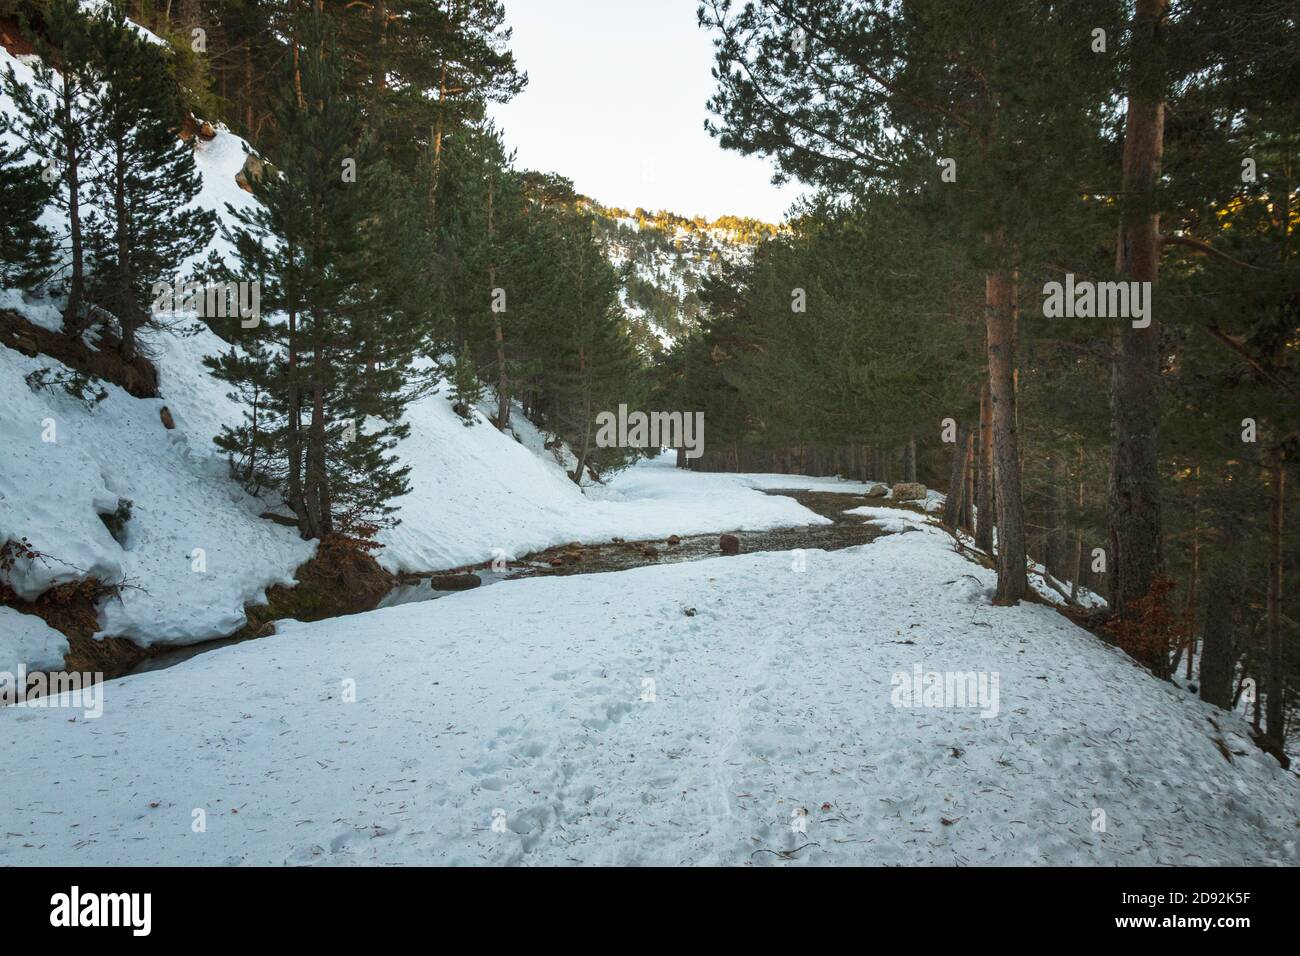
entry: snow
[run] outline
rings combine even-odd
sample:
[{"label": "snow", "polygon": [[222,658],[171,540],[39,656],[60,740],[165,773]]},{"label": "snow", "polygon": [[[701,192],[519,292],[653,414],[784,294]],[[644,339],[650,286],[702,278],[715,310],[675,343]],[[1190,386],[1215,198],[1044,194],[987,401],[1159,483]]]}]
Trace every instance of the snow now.
[{"label": "snow", "polygon": [[67,639],[36,616],[21,613],[9,607],[0,606],[0,671],[11,675],[18,673],[21,666],[31,671],[61,668],[68,649]]},{"label": "snow", "polygon": [[[214,379],[194,371],[199,354],[215,344],[207,332],[190,338],[150,336],[151,344],[161,350],[163,399],[137,399],[108,384],[108,398],[90,410],[57,389],[33,392],[24,381],[26,373],[57,364],[46,356],[32,358],[0,348],[0,444],[6,449],[0,472],[0,540],[25,537],[46,559],[20,561],[6,578],[20,597],[30,600],[51,586],[88,576],[130,585],[101,608],[101,634],[129,636],[141,644],[190,642],[229,634],[244,623],[244,603],[263,601],[266,585],[293,582],[292,570],[311,556],[314,548],[288,529],[256,517],[267,506],[243,492],[229,477],[227,467],[209,443],[219,419],[233,420],[238,413]],[[122,541],[115,540],[99,516],[112,513],[123,498],[132,502]],[[168,406],[178,427],[170,432],[160,422],[160,408]]]},{"label": "snow", "polygon": [[595,544],[620,537],[630,540],[662,538],[669,536],[823,523],[828,521],[789,498],[765,495],[742,476],[679,472],[670,453],[618,474],[605,486],[578,488],[546,451],[540,457],[526,444],[498,431],[484,420],[467,429],[442,394],[427,396],[407,410],[411,435],[399,445],[399,457],[411,466],[411,494],[399,499],[401,524],[381,534],[380,564],[395,572],[444,569],[491,560],[499,551],[515,557],[576,540]]},{"label": "snow", "polygon": [[845,510],[847,514],[867,517],[869,524],[877,526],[890,533],[900,533],[927,526],[925,519],[919,514],[905,512],[897,508],[874,506],[863,506]]},{"label": "snow", "polygon": [[[71,722],[58,709],[7,708],[0,712],[0,762],[52,769],[11,779],[0,811],[4,864],[807,864],[1294,865],[1300,782],[1248,742],[1246,723],[1160,681],[1044,605],[991,606],[995,575],[954,553],[950,537],[917,517],[914,530],[840,552],[808,551],[806,573],[793,573],[790,553],[759,553],[604,574],[523,580],[326,622],[288,625],[275,637],[224,647],[166,670],[127,677],[104,687],[102,719]],[[894,684],[917,670],[997,676],[993,708],[897,706]],[[60,771],[47,756],[62,753],[80,757]],[[671,475],[689,496],[691,475]]]}]

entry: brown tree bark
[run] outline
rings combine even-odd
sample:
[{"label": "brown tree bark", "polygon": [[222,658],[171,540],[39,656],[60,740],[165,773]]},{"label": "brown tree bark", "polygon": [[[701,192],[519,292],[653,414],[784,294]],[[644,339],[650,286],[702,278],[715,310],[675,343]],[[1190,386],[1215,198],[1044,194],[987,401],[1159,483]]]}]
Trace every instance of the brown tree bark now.
[{"label": "brown tree bark", "polygon": [[118,261],[117,266],[115,303],[121,331],[120,354],[129,362],[136,357],[136,332],[144,323],[147,318],[135,300],[129,237],[129,211],[127,207],[126,185],[125,130],[117,130],[114,145],[114,191],[115,242]]},{"label": "brown tree bark", "polygon": [[[1158,425],[1157,383],[1159,374],[1158,323],[1151,316],[1148,327],[1139,329],[1126,322],[1117,329],[1113,356],[1111,396],[1112,458],[1108,492],[1112,613],[1126,616],[1129,604],[1145,596],[1162,567],[1157,451]],[[1158,64],[1168,0],[1138,0],[1134,30],[1137,48],[1131,73],[1123,155],[1123,204],[1116,261],[1116,273],[1132,281],[1155,283],[1158,277],[1160,242],[1156,194],[1163,151],[1164,103]]]},{"label": "brown tree bark", "polygon": [[68,298],[62,318],[63,329],[72,337],[80,336],[89,324],[82,307],[84,292],[84,245],[80,203],[80,166],[81,158],[77,145],[79,133],[74,120],[74,104],[83,91],[77,77],[69,72],[64,77],[63,90],[59,105],[63,123],[65,169],[64,177],[68,190],[68,211],[72,262]]},{"label": "brown tree bark", "polygon": [[1025,533],[1015,390],[1016,340],[1012,273],[1006,269],[990,272],[986,278],[986,319],[989,372],[989,391],[992,403],[992,418],[996,524],[997,532],[996,564],[998,581],[993,603],[1001,605],[1015,605],[1026,593],[1028,588]]},{"label": "brown tree bark", "polygon": [[959,521],[961,528],[968,533],[973,533],[974,529],[975,473],[975,446],[976,434],[972,429],[967,436],[963,479],[965,485],[963,499],[963,505]]},{"label": "brown tree bark", "polygon": [[[1074,548],[1075,552],[1071,581],[1070,602],[1077,602],[1078,592],[1081,586],[1084,566],[1083,561],[1083,531],[1080,518],[1080,525],[1076,528]],[[1081,513],[1085,500],[1084,471],[1084,448],[1080,442],[1078,458],[1078,475],[1076,504]]]},{"label": "brown tree bark", "polygon": [[953,458],[942,517],[942,524],[949,529],[956,529],[960,522],[964,506],[964,499],[966,483],[965,476],[967,460],[967,449],[970,438],[969,427],[963,423],[958,425],[953,448]]},{"label": "brown tree bark", "polygon": [[1187,649],[1186,678],[1192,679],[1197,644],[1196,633],[1196,612],[1198,597],[1200,558],[1199,489],[1200,468],[1198,464],[1195,470],[1195,478],[1197,484],[1192,503],[1192,538],[1189,581],[1185,611],[1185,632],[1187,636]]},{"label": "brown tree bark", "polygon": [[1064,456],[1057,453],[1052,456],[1050,469],[1051,483],[1046,499],[1045,515],[1046,535],[1044,554],[1044,564],[1049,573],[1062,581],[1066,575],[1066,531],[1063,521],[1065,509],[1064,500],[1068,475]]},{"label": "brown tree bark", "polygon": [[1207,602],[1199,674],[1199,694],[1203,700],[1226,709],[1232,707],[1235,660],[1235,634],[1237,613],[1242,594],[1241,563],[1239,550],[1241,535],[1237,516],[1229,515],[1223,523],[1223,536],[1218,546],[1213,578],[1220,584],[1213,599]]},{"label": "brown tree bark", "polygon": [[980,390],[979,428],[975,528],[975,546],[991,556],[993,552],[993,529],[995,513],[993,481],[992,400],[987,381]]},{"label": "brown tree bark", "polygon": [[497,386],[498,408],[495,423],[499,430],[503,431],[508,427],[510,412],[510,393],[504,345],[504,335],[502,321],[493,301],[496,287],[496,274],[494,240],[494,183],[489,179],[487,197],[487,223],[489,247],[489,299],[494,325],[494,339],[497,364]]},{"label": "brown tree bark", "polygon": [[1284,461],[1281,449],[1275,446],[1271,454],[1268,582],[1266,604],[1266,644],[1268,655],[1268,683],[1266,705],[1266,732],[1280,743],[1285,741],[1285,720],[1284,716],[1285,678],[1283,670],[1281,624],[1280,619],[1283,576],[1282,535],[1284,512],[1285,480]]}]

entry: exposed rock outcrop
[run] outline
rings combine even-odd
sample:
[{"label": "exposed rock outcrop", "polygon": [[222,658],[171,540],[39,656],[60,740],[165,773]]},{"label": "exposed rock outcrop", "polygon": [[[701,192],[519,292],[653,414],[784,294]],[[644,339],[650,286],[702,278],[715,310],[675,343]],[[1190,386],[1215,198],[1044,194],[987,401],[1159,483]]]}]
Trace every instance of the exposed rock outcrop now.
[{"label": "exposed rock outcrop", "polygon": [[894,485],[892,489],[892,498],[896,501],[911,501],[924,500],[927,495],[926,485],[914,482],[901,482]]}]

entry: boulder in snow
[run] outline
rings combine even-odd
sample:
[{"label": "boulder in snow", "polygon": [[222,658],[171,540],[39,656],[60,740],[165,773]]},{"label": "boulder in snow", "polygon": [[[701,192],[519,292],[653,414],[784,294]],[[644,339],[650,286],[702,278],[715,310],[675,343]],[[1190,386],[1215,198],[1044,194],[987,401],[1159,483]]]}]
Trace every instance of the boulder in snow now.
[{"label": "boulder in snow", "polygon": [[430,579],[432,589],[438,591],[459,591],[468,590],[479,587],[482,583],[481,579],[475,574],[471,573],[463,574],[445,574],[433,575]]},{"label": "boulder in snow", "polygon": [[723,555],[736,555],[740,553],[740,542],[738,537],[734,534],[724,533],[719,537],[719,547]]},{"label": "boulder in snow", "polygon": [[901,482],[893,485],[892,492],[892,498],[896,501],[907,501],[924,500],[927,495],[927,489],[923,484],[912,482]]}]

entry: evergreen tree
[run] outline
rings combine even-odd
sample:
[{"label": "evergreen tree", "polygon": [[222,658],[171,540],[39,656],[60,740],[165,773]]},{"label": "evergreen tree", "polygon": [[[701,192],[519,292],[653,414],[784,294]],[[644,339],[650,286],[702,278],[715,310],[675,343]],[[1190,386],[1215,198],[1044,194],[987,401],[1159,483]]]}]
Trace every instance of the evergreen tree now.
[{"label": "evergreen tree", "polygon": [[475,370],[473,359],[467,344],[462,344],[461,350],[457,353],[451,369],[450,381],[452,389],[451,398],[453,408],[464,420],[466,427],[474,424],[473,410],[482,399],[484,390]]},{"label": "evergreen tree", "polygon": [[99,79],[93,55],[92,24],[75,0],[51,0],[44,16],[44,32],[39,35],[24,22],[25,34],[41,56],[33,66],[34,80],[30,86],[19,81],[10,65],[2,79],[4,92],[13,101],[16,113],[10,120],[12,130],[44,169],[56,173],[60,186],[52,204],[66,214],[67,238],[71,252],[67,270],[67,300],[63,315],[63,329],[71,336],[79,336],[90,324],[91,316],[86,299],[87,265],[85,251],[88,224],[84,213],[87,196],[87,163],[96,146],[99,126],[92,106]]},{"label": "evergreen tree", "polygon": [[[48,271],[54,259],[53,241],[48,231],[37,221],[53,196],[54,184],[42,176],[42,166],[36,162],[23,164],[21,150],[9,150],[0,145],[0,287],[30,288],[47,277]],[[7,129],[7,117],[0,112],[0,137]]]},{"label": "evergreen tree", "polygon": [[256,343],[210,363],[213,373],[249,394],[266,395],[266,425],[225,430],[217,443],[246,459],[258,452],[307,539],[339,533],[365,537],[374,527],[393,522],[393,499],[407,492],[406,469],[390,452],[408,430],[400,418],[410,395],[408,371],[419,339],[405,287],[410,273],[410,220],[400,212],[397,188],[374,143],[364,136],[358,107],[340,94],[341,66],[326,17],[314,10],[297,20],[298,55],[290,63],[276,111],[281,136],[275,174],[253,184],[259,206],[242,212],[233,237],[240,260],[234,277],[261,281],[262,303],[284,317],[262,322],[249,334]]},{"label": "evergreen tree", "polygon": [[88,248],[96,264],[96,301],[117,316],[120,332],[120,352],[128,361],[136,355],[138,330],[148,321],[153,283],[173,284],[184,261],[205,248],[215,229],[215,216],[207,210],[185,209],[202,187],[190,147],[179,140],[175,133],[182,110],[179,90],[168,69],[168,54],[133,30],[123,15],[110,6],[94,20],[91,37],[95,66],[103,84],[95,94],[95,115],[99,128],[97,149],[90,166],[91,195],[103,219],[88,237]]}]

